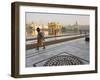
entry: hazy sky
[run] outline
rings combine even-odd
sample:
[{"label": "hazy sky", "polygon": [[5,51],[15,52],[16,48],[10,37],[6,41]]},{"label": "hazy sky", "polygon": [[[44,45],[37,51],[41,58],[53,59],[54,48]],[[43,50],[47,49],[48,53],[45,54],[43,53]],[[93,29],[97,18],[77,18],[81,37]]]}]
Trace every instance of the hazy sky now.
[{"label": "hazy sky", "polygon": [[26,23],[37,22],[35,23],[47,25],[49,21],[50,22],[58,22],[63,25],[67,25],[71,24],[71,25],[75,24],[76,20],[78,23],[78,24],[83,25],[89,25],[89,23],[90,19],[89,21],[90,16],[88,15],[84,15],[80,14],[82,15],[70,14],[57,14],[43,13],[28,13],[30,12],[26,13]]}]

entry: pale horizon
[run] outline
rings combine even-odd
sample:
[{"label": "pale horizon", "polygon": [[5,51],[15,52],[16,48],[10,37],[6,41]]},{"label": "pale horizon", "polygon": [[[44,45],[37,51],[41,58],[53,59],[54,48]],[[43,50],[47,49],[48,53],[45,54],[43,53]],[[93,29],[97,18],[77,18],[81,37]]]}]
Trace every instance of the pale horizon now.
[{"label": "pale horizon", "polygon": [[49,23],[47,22],[55,22],[60,23],[60,24],[65,26],[66,25],[72,25],[76,23],[76,21],[77,21],[79,25],[89,25],[90,21],[90,16],[89,15],[85,15],[79,14],[81,15],[73,14],[57,14],[43,13],[35,13],[29,12],[24,15],[26,15],[25,19],[26,17],[26,24],[34,22],[39,24],[46,25]]}]

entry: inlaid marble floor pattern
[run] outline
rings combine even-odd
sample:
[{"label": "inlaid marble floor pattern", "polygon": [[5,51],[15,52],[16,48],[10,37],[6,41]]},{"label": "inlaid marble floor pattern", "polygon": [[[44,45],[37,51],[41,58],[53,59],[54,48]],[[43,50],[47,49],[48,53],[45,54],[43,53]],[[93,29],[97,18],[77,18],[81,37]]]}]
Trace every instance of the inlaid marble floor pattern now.
[{"label": "inlaid marble floor pattern", "polygon": [[[46,46],[46,48],[44,51],[41,47],[39,51],[35,49],[26,50],[26,58],[25,56],[26,62],[26,67],[33,67],[38,66],[36,67],[41,66],[46,66],[46,62],[49,62],[51,61],[47,61],[51,59],[50,58],[57,56],[59,56],[66,55],[64,56],[69,55],[67,56],[71,55],[69,56],[74,56],[76,57],[84,63],[82,64],[89,64],[89,58],[90,60],[89,55],[89,42],[86,42],[84,38],[79,38],[81,39],[77,39],[69,41],[64,42],[57,44]],[[50,63],[48,63],[47,67],[49,64]],[[52,59],[51,63],[53,61]],[[58,60],[57,58],[56,60]],[[60,60],[62,60],[61,58]]]}]

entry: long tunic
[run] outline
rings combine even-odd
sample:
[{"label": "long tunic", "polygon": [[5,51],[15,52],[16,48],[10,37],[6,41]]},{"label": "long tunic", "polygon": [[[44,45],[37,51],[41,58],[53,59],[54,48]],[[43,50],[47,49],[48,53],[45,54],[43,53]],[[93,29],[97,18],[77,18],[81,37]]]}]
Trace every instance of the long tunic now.
[{"label": "long tunic", "polygon": [[40,46],[44,44],[44,34],[41,32],[39,32],[37,36],[37,45]]}]

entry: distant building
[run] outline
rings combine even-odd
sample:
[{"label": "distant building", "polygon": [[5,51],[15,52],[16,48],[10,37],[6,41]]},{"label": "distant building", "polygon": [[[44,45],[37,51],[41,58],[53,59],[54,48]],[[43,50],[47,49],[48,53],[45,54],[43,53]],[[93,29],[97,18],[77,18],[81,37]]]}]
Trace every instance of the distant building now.
[{"label": "distant building", "polygon": [[26,24],[26,36],[32,36],[36,35],[36,28],[39,26],[35,23],[33,22],[29,24]]},{"label": "distant building", "polygon": [[59,23],[54,22],[50,22],[49,24],[48,22],[48,34],[51,35],[56,35],[60,34],[61,26]]},{"label": "distant building", "polygon": [[37,35],[37,33],[36,29],[39,27],[40,28],[42,32],[44,32],[45,35],[56,35],[60,34],[61,26],[59,23],[53,22],[49,22],[48,25],[38,24],[34,22],[33,22],[29,24],[26,24],[26,36],[33,36]]},{"label": "distant building", "polygon": [[42,32],[44,32],[45,35],[56,35],[70,33],[74,33],[72,32],[77,33],[85,31],[83,32],[89,32],[89,25],[79,25],[77,21],[76,20],[75,24],[71,25],[70,24],[68,25],[61,25],[60,23],[56,22],[50,22],[46,25],[40,24],[34,22],[27,24],[26,25],[26,37],[35,36],[37,35],[37,33],[36,29],[39,27],[40,28]]},{"label": "distant building", "polygon": [[76,22],[73,26],[73,27],[78,29],[79,31],[79,26],[77,20]]},{"label": "distant building", "polygon": [[36,29],[39,28],[40,28],[42,32],[44,32],[45,35],[48,35],[48,26],[44,25],[41,24],[41,25],[34,22],[33,22],[29,24],[26,24],[26,36],[36,36],[37,34],[37,33]]},{"label": "distant building", "polygon": [[70,24],[66,26],[66,28],[67,32],[71,32],[72,33],[73,32],[77,33],[75,32],[79,32],[79,25],[77,21],[76,20],[75,24],[70,25],[72,24]]},{"label": "distant building", "polygon": [[89,25],[80,25],[79,30],[80,31],[82,32],[80,33],[89,33],[90,31],[89,27],[90,29]]}]

